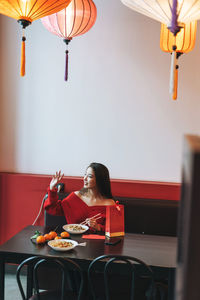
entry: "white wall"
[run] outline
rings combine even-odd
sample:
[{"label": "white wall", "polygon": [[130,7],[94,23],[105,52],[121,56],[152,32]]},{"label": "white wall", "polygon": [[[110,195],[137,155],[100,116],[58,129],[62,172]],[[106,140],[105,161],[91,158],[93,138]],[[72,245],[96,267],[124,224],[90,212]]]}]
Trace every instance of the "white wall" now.
[{"label": "white wall", "polygon": [[159,46],[160,24],[127,8],[118,0],[95,0],[98,13],[96,24],[89,32],[82,36],[74,38],[70,44],[69,81],[64,83],[65,45],[62,40],[48,32],[38,20],[26,29],[26,76],[21,79],[19,75],[21,30],[16,21],[4,16],[0,17],[1,90],[0,113],[0,171],[20,172],[42,174],[50,174],[61,168],[66,175],[83,175],[86,167],[91,161],[103,162],[109,167],[112,178],[122,178],[138,180],[150,180],[179,182],[181,178],[181,165],[183,136],[187,133],[198,134],[200,130],[200,103],[199,99],[200,85],[200,53],[199,32],[197,32],[196,48],[190,53],[183,55],[180,59],[178,101],[171,100],[168,90],[169,84],[170,55],[161,51]]}]

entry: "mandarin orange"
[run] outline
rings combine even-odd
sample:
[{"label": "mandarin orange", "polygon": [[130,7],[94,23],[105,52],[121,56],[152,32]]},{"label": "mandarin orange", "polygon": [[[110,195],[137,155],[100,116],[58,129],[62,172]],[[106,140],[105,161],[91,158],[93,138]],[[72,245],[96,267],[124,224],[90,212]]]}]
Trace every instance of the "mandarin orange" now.
[{"label": "mandarin orange", "polygon": [[66,238],[70,236],[70,234],[68,232],[64,231],[65,232],[61,232],[60,236],[63,238]]},{"label": "mandarin orange", "polygon": [[50,239],[54,239],[57,235],[58,234],[54,231],[50,231],[52,232],[49,232],[49,235]]},{"label": "mandarin orange", "polygon": [[46,241],[51,239],[51,237],[48,233],[44,235]]},{"label": "mandarin orange", "polygon": [[39,244],[41,244],[45,242],[45,237],[43,235],[39,235],[36,239],[36,242]]}]

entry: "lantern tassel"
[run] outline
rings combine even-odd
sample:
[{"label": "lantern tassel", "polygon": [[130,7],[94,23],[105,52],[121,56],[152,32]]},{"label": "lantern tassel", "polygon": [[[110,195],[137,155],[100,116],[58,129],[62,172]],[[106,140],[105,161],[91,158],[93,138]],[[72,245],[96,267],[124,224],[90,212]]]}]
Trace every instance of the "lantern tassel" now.
[{"label": "lantern tassel", "polygon": [[174,85],[173,100],[177,100],[177,95],[178,81],[178,70],[179,66],[177,64],[175,70]]},{"label": "lantern tassel", "polygon": [[174,90],[175,79],[176,63],[177,58],[176,53],[176,46],[173,46],[173,51],[171,61],[170,79],[169,91],[171,95],[172,94],[173,96]]},{"label": "lantern tassel", "polygon": [[68,52],[70,51],[66,50],[65,52],[66,54],[66,58],[65,71],[65,77],[64,78],[66,82],[68,79]]},{"label": "lantern tassel", "polygon": [[23,76],[25,75],[25,40],[26,40],[25,36],[22,37],[21,52],[21,70],[20,75]]},{"label": "lantern tassel", "polygon": [[[65,73],[64,80],[67,81],[68,79],[68,53],[69,53],[68,49],[65,51],[66,55],[65,68]],[[68,45],[71,40],[72,39],[65,39],[63,40],[67,46],[67,49],[68,47]]]}]

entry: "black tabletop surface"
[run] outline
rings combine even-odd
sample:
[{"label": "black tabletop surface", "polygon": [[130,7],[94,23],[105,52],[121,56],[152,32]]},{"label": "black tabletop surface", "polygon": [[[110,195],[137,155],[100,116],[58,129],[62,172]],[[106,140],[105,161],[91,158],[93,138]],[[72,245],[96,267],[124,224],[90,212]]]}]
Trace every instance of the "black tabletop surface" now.
[{"label": "black tabletop surface", "polygon": [[18,258],[20,259],[36,255],[59,257],[66,257],[78,260],[90,261],[98,256],[105,254],[115,254],[133,256],[138,258],[144,261],[148,264],[152,266],[168,268],[176,268],[176,258],[177,238],[175,237],[158,236],[134,234],[125,234],[125,236],[121,238],[121,242],[116,245],[106,245],[103,239],[97,240],[83,239],[81,235],[71,235],[71,239],[75,240],[81,243],[86,241],[86,246],[79,246],[69,251],[63,252],[59,252],[52,249],[46,244],[44,245],[37,245],[30,240],[30,237],[34,234],[35,230],[39,230],[40,232],[45,233],[49,231],[49,229],[42,226],[33,226],[31,225],[26,227],[1,246],[0,247],[0,258],[4,258],[5,262],[17,262]]}]

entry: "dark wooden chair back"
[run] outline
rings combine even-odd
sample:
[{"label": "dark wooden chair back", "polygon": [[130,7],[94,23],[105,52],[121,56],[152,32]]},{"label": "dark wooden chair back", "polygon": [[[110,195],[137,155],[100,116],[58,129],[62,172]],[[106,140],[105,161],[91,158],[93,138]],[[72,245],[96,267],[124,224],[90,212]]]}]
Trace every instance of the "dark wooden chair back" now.
[{"label": "dark wooden chair back", "polygon": [[[61,300],[67,299],[72,300],[79,300],[83,299],[83,292],[84,280],[83,273],[79,265],[78,265],[70,259],[34,257],[30,257],[22,262],[17,269],[16,276],[19,289],[23,300]],[[27,280],[27,289],[30,293],[25,295],[24,289],[22,285],[21,278],[21,274],[24,266],[27,266],[27,270],[28,275]],[[71,272],[75,271],[77,276],[79,276],[79,288],[75,290],[73,288],[70,281],[71,279]],[[49,274],[53,275],[52,276],[52,280],[49,280]],[[48,278],[48,280],[44,281],[45,274]],[[55,280],[58,278],[60,280]]]},{"label": "dark wooden chair back", "polygon": [[127,256],[111,255],[104,255],[98,257],[91,262],[88,269],[88,277],[91,294],[93,300],[101,299],[110,300],[117,300],[121,299],[126,300],[133,300],[153,299],[153,295],[155,292],[155,285],[153,272],[149,266],[139,259],[132,257]]},{"label": "dark wooden chair back", "polygon": [[[67,223],[66,219],[64,215],[62,216],[58,216],[49,214],[45,209],[44,214],[44,225],[48,227],[55,228],[58,226],[61,228],[59,229],[61,229],[63,225],[67,224]],[[58,198],[59,200],[63,200],[65,198],[69,195],[69,193],[61,192],[58,193]],[[44,198],[44,202],[47,199],[48,195],[47,193]]]}]

